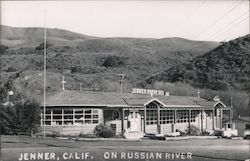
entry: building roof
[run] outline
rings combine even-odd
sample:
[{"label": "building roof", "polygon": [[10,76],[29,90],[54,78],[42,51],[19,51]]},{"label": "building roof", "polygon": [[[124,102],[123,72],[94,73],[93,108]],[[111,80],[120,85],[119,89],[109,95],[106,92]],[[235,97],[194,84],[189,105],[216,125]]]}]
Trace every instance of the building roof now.
[{"label": "building roof", "polygon": [[[119,107],[143,107],[147,104],[153,101],[157,101],[164,107],[212,107],[218,102],[212,101],[208,101],[204,99],[195,97],[185,96],[167,96],[157,95],[151,96],[147,94],[139,94],[123,93],[105,92],[83,91],[63,91],[52,94],[46,96],[46,106],[96,106]],[[43,105],[43,101],[42,102]]]}]

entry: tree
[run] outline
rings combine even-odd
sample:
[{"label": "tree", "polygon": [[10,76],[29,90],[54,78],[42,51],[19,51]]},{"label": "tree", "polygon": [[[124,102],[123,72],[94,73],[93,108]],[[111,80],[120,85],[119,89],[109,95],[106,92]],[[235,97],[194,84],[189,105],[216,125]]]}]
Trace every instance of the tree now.
[{"label": "tree", "polygon": [[36,131],[39,123],[39,115],[40,107],[39,103],[35,100],[31,98],[27,98],[23,96],[24,95],[18,92],[19,91],[14,90],[14,95],[9,100],[13,103],[6,104],[6,98],[8,90],[8,88],[5,84],[0,82],[0,93],[1,91],[0,100],[0,129],[1,129],[0,133],[3,134],[16,134],[19,132],[25,133],[29,133],[32,131]]},{"label": "tree", "polygon": [[36,131],[39,123],[39,103],[32,99],[28,99],[24,101],[25,102],[20,101],[16,104],[12,105],[8,105],[6,106],[2,104],[0,106],[0,115],[1,133],[4,134],[16,134],[19,132],[25,133],[29,133],[32,131]]},{"label": "tree", "polygon": [[1,54],[5,52],[8,48],[8,46],[2,45],[0,45],[0,52]]},{"label": "tree", "polygon": [[[41,43],[40,45],[35,48],[35,50],[38,50],[39,51],[44,49],[44,43]],[[53,46],[53,45],[47,42],[46,43],[46,49],[51,46]]]},{"label": "tree", "polygon": [[102,66],[107,67],[119,67],[125,64],[124,59],[125,58],[121,57],[113,55],[114,56],[110,55],[112,56],[108,56],[105,58],[103,60]]}]

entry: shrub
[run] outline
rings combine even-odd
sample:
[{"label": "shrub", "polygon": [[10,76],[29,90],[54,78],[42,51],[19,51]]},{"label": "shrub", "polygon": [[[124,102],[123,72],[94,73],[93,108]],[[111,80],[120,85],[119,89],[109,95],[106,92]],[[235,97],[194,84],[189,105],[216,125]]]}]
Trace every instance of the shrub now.
[{"label": "shrub", "polygon": [[0,45],[0,52],[1,54],[5,52],[8,48],[8,46],[2,45]]},{"label": "shrub", "polygon": [[6,71],[7,72],[16,72],[18,70],[16,68],[12,67],[8,67]]},{"label": "shrub", "polygon": [[125,64],[125,58],[117,56],[109,55],[111,56],[108,56],[102,60],[103,62],[101,66],[106,67],[119,67]]},{"label": "shrub", "polygon": [[[40,45],[35,48],[35,50],[39,51],[44,49],[44,43],[41,43]],[[54,45],[47,42],[46,43],[46,49],[52,46]]]},{"label": "shrub", "polygon": [[98,136],[106,138],[110,138],[114,136],[115,136],[115,132],[109,125],[99,124],[101,125],[97,125],[95,128],[94,132],[96,136]]},{"label": "shrub", "polygon": [[192,135],[196,136],[201,135],[201,132],[199,128],[193,125],[190,125],[189,130],[189,134]]},{"label": "shrub", "polygon": [[60,137],[60,135],[61,135],[59,131],[52,131],[51,136],[53,138]]}]

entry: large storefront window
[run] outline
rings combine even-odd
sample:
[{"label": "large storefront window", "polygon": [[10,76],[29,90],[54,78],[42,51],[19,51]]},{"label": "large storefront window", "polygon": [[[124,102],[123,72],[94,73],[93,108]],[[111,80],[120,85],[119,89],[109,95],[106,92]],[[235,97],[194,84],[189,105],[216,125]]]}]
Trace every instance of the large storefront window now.
[{"label": "large storefront window", "polygon": [[146,124],[149,125],[157,124],[157,109],[150,109],[146,111]]},{"label": "large storefront window", "polygon": [[[45,125],[57,126],[58,125],[74,125],[93,124],[98,124],[99,122],[99,110],[97,109],[62,109],[58,110],[52,109],[47,109],[45,115]],[[43,114],[41,114],[41,125],[43,125]]]},{"label": "large storefront window", "polygon": [[200,111],[198,110],[192,110],[191,113],[191,122],[195,122],[196,121],[196,117],[199,115]]},{"label": "large storefront window", "polygon": [[176,119],[177,123],[183,123],[188,122],[189,116],[189,111],[187,110],[177,110],[176,113]]},{"label": "large storefront window", "polygon": [[161,110],[160,113],[160,124],[167,124],[175,122],[174,121],[174,111],[172,110]]}]

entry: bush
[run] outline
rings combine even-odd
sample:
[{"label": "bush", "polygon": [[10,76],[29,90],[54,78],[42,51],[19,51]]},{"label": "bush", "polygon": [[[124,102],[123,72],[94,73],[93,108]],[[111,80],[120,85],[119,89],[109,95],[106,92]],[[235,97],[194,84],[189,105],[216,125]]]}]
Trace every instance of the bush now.
[{"label": "bush", "polygon": [[108,56],[102,60],[103,62],[101,66],[106,67],[119,67],[124,65],[125,63],[125,58],[113,55],[109,55],[111,56]]},{"label": "bush", "polygon": [[189,130],[189,134],[195,136],[201,135],[201,132],[199,128],[193,125],[190,125]]},{"label": "bush", "polygon": [[114,136],[115,136],[115,132],[110,126],[102,124],[98,125],[95,127],[95,128],[94,132],[96,136],[98,136],[106,138],[110,138]]},{"label": "bush", "polygon": [[38,128],[39,122],[40,105],[37,101],[32,99],[18,98],[18,93],[16,92],[12,99],[13,101],[12,100],[13,105],[9,105],[7,106],[0,104],[0,118],[1,134],[8,134],[13,135],[11,134],[26,133],[31,133],[31,131],[36,132]]},{"label": "bush", "polygon": [[52,131],[50,135],[46,135],[51,137],[54,138],[62,136],[61,135],[59,131]]},{"label": "bush", "polygon": [[7,72],[16,72],[18,70],[16,68],[12,67],[8,67],[6,71]]},{"label": "bush", "polygon": [[[44,49],[44,43],[41,43],[40,45],[35,48],[35,50],[39,51]],[[46,43],[46,49],[52,46],[54,45],[47,42]]]},{"label": "bush", "polygon": [[2,45],[0,45],[0,52],[1,54],[5,52],[8,48],[8,46]]}]

